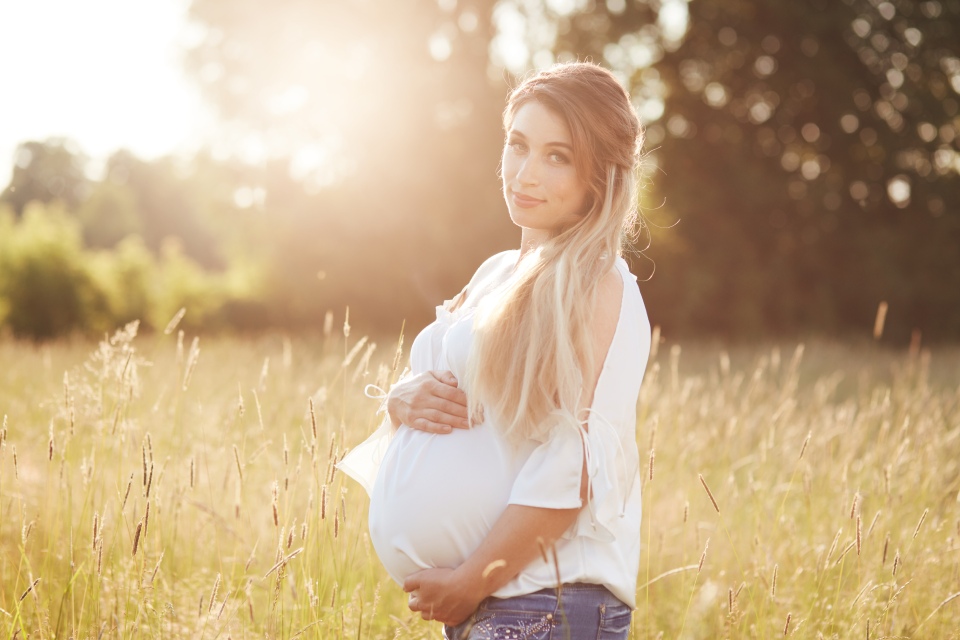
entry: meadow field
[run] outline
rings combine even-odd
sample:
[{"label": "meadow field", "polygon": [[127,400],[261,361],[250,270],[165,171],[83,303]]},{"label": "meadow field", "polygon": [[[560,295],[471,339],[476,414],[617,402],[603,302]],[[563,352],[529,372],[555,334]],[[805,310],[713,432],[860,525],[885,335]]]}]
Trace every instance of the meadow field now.
[{"label": "meadow field", "polygon": [[[377,403],[362,394],[369,382],[386,388],[403,367],[396,336],[376,340],[351,333],[340,316],[314,337],[194,337],[175,330],[137,337],[134,325],[99,343],[74,340],[39,345],[0,339],[0,634],[6,638],[207,638],[438,639],[441,630],[406,609],[406,595],[382,570],[367,537],[365,492],[333,464],[375,428]],[[896,349],[869,342],[846,344],[817,341],[724,348],[709,344],[678,344],[666,339],[651,358],[640,400],[636,435],[643,465],[643,551],[633,638],[960,638],[960,348],[946,347]]]}]

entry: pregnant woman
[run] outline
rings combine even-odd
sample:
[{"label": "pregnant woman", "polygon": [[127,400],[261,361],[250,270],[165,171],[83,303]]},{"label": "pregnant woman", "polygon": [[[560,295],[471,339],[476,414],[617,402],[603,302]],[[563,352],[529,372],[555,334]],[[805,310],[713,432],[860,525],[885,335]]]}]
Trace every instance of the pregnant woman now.
[{"label": "pregnant woman", "polygon": [[629,629],[640,559],[640,479],[636,440],[636,403],[650,347],[649,321],[636,283],[620,254],[636,222],[635,172],[643,133],[626,92],[608,71],[589,63],[557,65],[526,80],[511,93],[504,115],[506,139],[500,168],[509,217],[521,230],[520,248],[488,258],[461,293],[437,309],[437,319],[418,335],[411,348],[411,373],[391,388],[386,404],[389,418],[375,434],[349,454],[340,466],[370,492],[369,533],[377,554],[392,577],[410,593],[409,608],[443,624],[447,640],[579,638],[626,639]]}]

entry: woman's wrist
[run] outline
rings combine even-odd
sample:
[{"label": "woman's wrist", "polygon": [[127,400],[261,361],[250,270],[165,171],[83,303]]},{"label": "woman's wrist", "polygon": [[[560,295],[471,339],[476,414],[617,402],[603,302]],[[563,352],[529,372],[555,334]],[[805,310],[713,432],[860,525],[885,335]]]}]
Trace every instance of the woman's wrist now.
[{"label": "woman's wrist", "polygon": [[453,576],[455,587],[460,596],[461,600],[471,604],[475,609],[480,602],[492,594],[495,589],[490,590],[486,580],[482,576],[482,575],[471,569],[468,562],[454,569]]},{"label": "woman's wrist", "polygon": [[392,395],[388,394],[385,406],[387,415],[393,427],[398,428],[402,424],[397,415],[396,411],[395,400]]}]

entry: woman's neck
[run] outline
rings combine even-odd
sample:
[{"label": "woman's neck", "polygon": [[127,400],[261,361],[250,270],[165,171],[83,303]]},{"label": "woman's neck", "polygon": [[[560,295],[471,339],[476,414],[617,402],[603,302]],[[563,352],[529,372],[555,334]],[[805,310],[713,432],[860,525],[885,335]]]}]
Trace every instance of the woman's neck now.
[{"label": "woman's neck", "polygon": [[523,259],[529,252],[536,249],[544,243],[549,237],[549,232],[543,230],[526,228],[522,228],[519,259]]}]

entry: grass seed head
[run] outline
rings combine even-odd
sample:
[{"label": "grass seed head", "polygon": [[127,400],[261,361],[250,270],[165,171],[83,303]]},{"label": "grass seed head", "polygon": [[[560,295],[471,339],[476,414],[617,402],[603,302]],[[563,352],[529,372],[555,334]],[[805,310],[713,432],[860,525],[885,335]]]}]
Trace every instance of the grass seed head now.
[{"label": "grass seed head", "polygon": [[18,602],[22,602],[37,586],[40,581],[40,578],[36,578],[31,584],[21,595],[18,600]]},{"label": "grass seed head", "polygon": [[913,535],[913,539],[915,539],[919,533],[920,530],[928,513],[929,509],[925,509],[920,518]]},{"label": "grass seed head", "polygon": [[148,498],[146,502],[144,517],[143,520],[144,525],[143,528],[143,538],[145,542],[147,534],[148,529],[150,510],[150,501]]},{"label": "grass seed head", "polygon": [[256,389],[254,389],[253,394],[255,402],[255,406],[257,411],[258,423],[262,432],[265,430],[263,420],[261,406]]},{"label": "grass seed head", "polygon": [[861,524],[861,517],[858,513],[856,520],[856,543],[857,555],[860,556],[861,554],[862,543]]},{"label": "grass seed head", "polygon": [[390,371],[392,373],[397,371],[402,358],[403,350],[404,337],[405,319],[402,323],[401,329],[396,351]]},{"label": "grass seed head", "polygon": [[122,512],[128,499],[132,485],[132,481],[134,477],[134,472],[131,472],[126,489],[123,500],[122,501],[121,510]]},{"label": "grass seed head", "polygon": [[215,579],[208,605],[208,613],[212,612],[213,605],[214,606],[221,580],[221,575],[222,574],[218,573]]},{"label": "grass seed head", "polygon": [[716,511],[719,515],[720,511],[717,502],[702,475],[703,474],[698,474],[699,479]]},{"label": "grass seed head", "polygon": [[812,435],[812,431],[808,431],[808,433],[805,439],[801,448],[800,453],[798,457],[798,461],[802,459],[806,449],[808,445]]},{"label": "grass seed head", "polygon": [[134,536],[132,550],[132,556],[136,556],[140,540],[142,530],[144,521],[140,520],[137,525]]},{"label": "grass seed head", "polygon": [[865,535],[867,537],[869,537],[877,522],[882,512],[881,510],[878,510],[870,524]]},{"label": "grass seed head", "polygon": [[164,335],[170,335],[177,327],[184,316],[186,312],[186,307],[181,307],[174,315],[170,320],[163,331]]},{"label": "grass seed head", "polygon": [[162,562],[164,555],[164,551],[161,551],[157,561],[151,575],[150,581],[152,585],[154,582]]},{"label": "grass seed head", "polygon": [[507,565],[506,561],[502,559],[498,559],[489,563],[483,570],[481,575],[483,579],[488,578],[494,571]]},{"label": "grass seed head", "polygon": [[[268,355],[264,360],[260,373],[257,386],[260,390],[264,390],[266,385],[266,381],[268,377],[269,373],[269,364],[270,360]],[[242,403],[242,397],[241,399],[241,405]],[[254,393],[256,390],[254,388]]]},{"label": "grass seed head", "polygon": [[242,485],[243,482],[243,465],[241,461],[239,452],[238,448],[235,444],[232,446],[236,467],[238,472],[239,480]]},{"label": "grass seed head", "polygon": [[153,463],[150,463],[149,473],[147,479],[146,487],[144,497],[149,498],[152,485],[153,476],[154,472],[154,467]]},{"label": "grass seed head", "polygon": [[873,338],[878,341],[882,336],[884,329],[885,321],[888,309],[888,303],[882,300],[879,304],[877,309],[873,331]]},{"label": "grass seed head", "polygon": [[95,512],[93,520],[92,533],[92,546],[93,550],[96,550],[98,538],[99,518],[99,513]]}]

